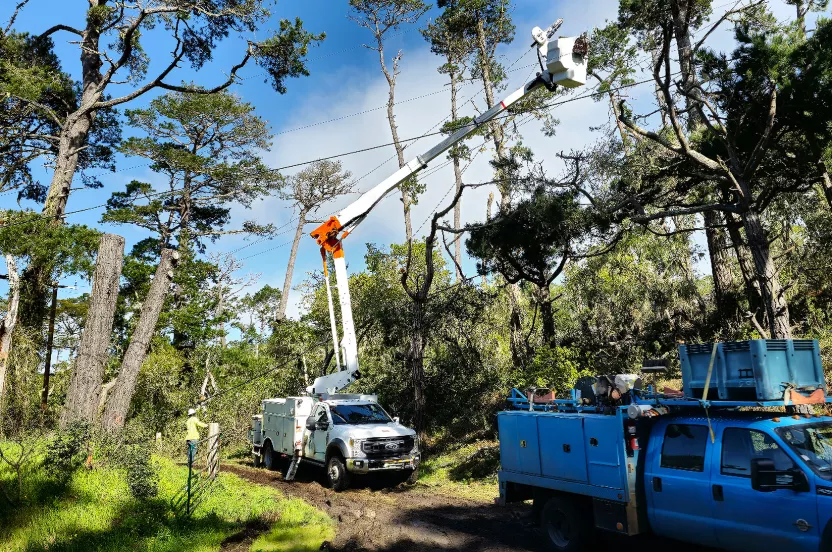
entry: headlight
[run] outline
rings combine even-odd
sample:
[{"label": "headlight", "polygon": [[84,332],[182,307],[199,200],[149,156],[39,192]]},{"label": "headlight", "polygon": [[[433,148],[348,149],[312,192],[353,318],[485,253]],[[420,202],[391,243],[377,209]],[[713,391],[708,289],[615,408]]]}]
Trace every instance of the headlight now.
[{"label": "headlight", "polygon": [[354,439],[350,438],[350,448],[352,449],[352,453],[354,457],[359,457],[364,456],[363,447],[362,447],[364,440],[362,439]]},{"label": "headlight", "polygon": [[419,452],[420,446],[420,442],[419,437],[417,434],[414,438],[414,443],[412,451],[411,449],[411,454],[414,454]]}]

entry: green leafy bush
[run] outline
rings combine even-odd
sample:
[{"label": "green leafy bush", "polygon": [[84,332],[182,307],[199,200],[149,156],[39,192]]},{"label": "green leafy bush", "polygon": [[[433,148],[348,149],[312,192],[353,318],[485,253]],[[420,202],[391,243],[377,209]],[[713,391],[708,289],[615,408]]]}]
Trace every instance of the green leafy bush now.
[{"label": "green leafy bush", "polygon": [[58,431],[48,445],[44,464],[47,474],[54,479],[61,481],[68,481],[75,472],[83,465],[90,440],[90,428],[87,422],[74,422],[65,429]]},{"label": "green leafy bush", "polygon": [[150,451],[144,446],[133,444],[131,445],[125,445],[123,449],[122,464],[126,471],[126,480],[131,493],[137,499],[144,500],[157,497],[159,489],[159,476],[155,468],[152,463]]}]

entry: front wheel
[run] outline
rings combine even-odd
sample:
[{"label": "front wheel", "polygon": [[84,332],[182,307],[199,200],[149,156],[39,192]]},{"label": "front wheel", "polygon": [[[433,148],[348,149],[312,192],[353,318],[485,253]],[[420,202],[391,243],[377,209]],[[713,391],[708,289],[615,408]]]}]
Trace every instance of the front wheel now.
[{"label": "front wheel", "polygon": [[346,468],[343,459],[338,455],[332,455],[329,459],[326,466],[328,481],[333,490],[338,492],[348,489],[350,482],[350,475]]},{"label": "front wheel", "polygon": [[553,497],[546,502],[541,514],[541,526],[550,549],[559,552],[573,552],[585,549],[589,541],[591,532],[591,526],[574,501],[559,497]]}]

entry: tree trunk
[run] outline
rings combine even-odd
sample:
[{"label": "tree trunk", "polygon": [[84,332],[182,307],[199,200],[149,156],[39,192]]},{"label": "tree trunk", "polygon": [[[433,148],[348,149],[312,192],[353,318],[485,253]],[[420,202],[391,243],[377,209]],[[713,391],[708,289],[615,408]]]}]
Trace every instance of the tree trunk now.
[{"label": "tree trunk", "polygon": [[[55,160],[55,168],[42,212],[44,216],[52,219],[57,223],[61,223],[66,207],[72,184],[78,165],[78,155],[87,143],[90,130],[95,117],[95,111],[90,111],[88,107],[100,99],[103,92],[99,89],[102,79],[99,46],[100,33],[95,23],[89,22],[81,42],[82,89],[79,109],[67,116],[58,139],[58,150]],[[20,326],[35,335],[41,335],[47,308],[48,287],[51,282],[50,258],[34,258],[24,272],[24,282]]]},{"label": "tree trunk", "polygon": [[731,269],[727,238],[723,229],[718,227],[723,223],[722,219],[716,211],[703,213],[704,222],[706,227],[706,237],[710,260],[713,283],[714,299],[720,319],[737,317],[737,308],[736,301],[732,299],[735,286],[733,273]]},{"label": "tree trunk", "polygon": [[4,394],[6,376],[8,364],[8,358],[11,351],[12,337],[18,318],[18,310],[20,299],[20,277],[17,270],[17,266],[15,258],[11,255],[6,254],[7,275],[9,286],[9,297],[6,315],[4,319],[0,324],[0,405],[1,407]]},{"label": "tree trunk", "polygon": [[536,291],[536,298],[541,314],[543,340],[546,345],[554,345],[556,334],[556,330],[550,289],[548,284],[544,287],[538,287]]},{"label": "tree trunk", "polygon": [[412,304],[412,326],[408,349],[408,358],[411,369],[412,380],[414,387],[414,428],[421,440],[425,433],[425,420],[426,406],[424,372],[424,350],[426,343],[424,323],[424,306],[422,300],[414,300]]},{"label": "tree trunk", "polygon": [[743,224],[754,265],[756,278],[759,282],[768,321],[770,337],[774,339],[791,339],[791,331],[788,304],[779,281],[779,275],[771,255],[768,237],[767,233],[757,213],[752,209],[742,215]]},{"label": "tree trunk", "polygon": [[[395,99],[395,90],[398,73],[398,64],[402,54],[401,50],[393,59],[392,73],[388,70],[384,56],[384,49],[383,38],[381,34],[376,34],[379,58],[381,69],[388,83],[388,99],[386,112],[397,157],[398,163],[400,168],[405,165],[404,148],[400,142],[394,111]],[[403,182],[400,186],[405,222],[406,239],[408,243],[413,240],[411,214],[411,206],[412,202],[407,182]]]},{"label": "tree trunk", "polygon": [[122,267],[125,238],[111,234],[104,234],[101,238],[86,322],[81,338],[78,356],[70,378],[66,404],[61,419],[62,428],[76,420],[84,420],[93,422],[96,416],[100,390],[103,380],[104,370],[107,360],[119,288],[119,283]]},{"label": "tree trunk", "polygon": [[[491,56],[488,50],[487,38],[482,18],[478,16],[476,31],[477,45],[479,53],[479,68],[484,91],[486,98],[486,103],[488,110],[495,105],[494,85],[491,73]],[[505,139],[503,129],[498,121],[492,119],[489,123],[498,163],[504,161],[506,157]],[[499,168],[495,177],[498,182],[498,188],[501,194],[500,207],[502,212],[506,212],[510,204],[511,182],[507,179],[503,169]]]},{"label": "tree trunk", "polygon": [[279,322],[285,319],[285,313],[287,308],[288,300],[291,289],[293,275],[293,271],[300,240],[302,236],[304,226],[306,222],[307,211],[304,208],[300,213],[297,227],[292,246],[284,280],[282,292],[277,310],[275,314],[275,320]]},{"label": "tree trunk", "polygon": [[[458,78],[456,72],[450,72],[451,90],[451,121],[456,122],[458,118],[457,96]],[[454,258],[456,270],[456,278],[458,282],[461,282],[464,276],[461,269],[462,256],[461,251],[461,234],[457,233],[454,240]],[[452,152],[452,157],[455,180],[455,191],[457,195],[463,184],[460,158]],[[455,204],[453,217],[455,230],[459,230],[461,226],[461,197]],[[449,65],[453,62],[449,54],[448,59]]]},{"label": "tree trunk", "polygon": [[164,249],[161,253],[160,261],[148,293],[143,303],[139,321],[132,335],[113,389],[105,406],[102,422],[103,428],[110,431],[123,428],[134,392],[140,369],[144,361],[172,280],[174,267],[179,254],[171,249]]},{"label": "tree trunk", "polygon": [[225,323],[221,318],[224,313],[224,291],[222,282],[219,282],[217,286],[218,298],[216,309],[216,314],[219,319],[218,326],[220,348],[224,350],[226,346]]}]

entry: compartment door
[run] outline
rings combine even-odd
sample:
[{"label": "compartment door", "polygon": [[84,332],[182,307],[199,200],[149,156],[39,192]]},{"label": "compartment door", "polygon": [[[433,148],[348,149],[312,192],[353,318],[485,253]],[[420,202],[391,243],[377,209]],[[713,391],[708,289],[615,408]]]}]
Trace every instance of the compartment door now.
[{"label": "compartment door", "polygon": [[538,419],[538,432],[540,444],[540,451],[542,475],[586,483],[588,478],[585,449],[583,439],[583,419],[575,417],[565,417],[540,415]]},{"label": "compartment door", "polygon": [[499,433],[501,444],[501,463],[504,470],[537,475],[541,474],[540,461],[540,453],[538,443],[537,416],[530,414],[511,413],[498,416]]},{"label": "compartment door", "polygon": [[623,435],[624,430],[617,416],[587,416],[584,420],[584,441],[586,449],[587,463],[589,483],[596,486],[618,489],[623,489],[622,471]]}]

